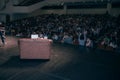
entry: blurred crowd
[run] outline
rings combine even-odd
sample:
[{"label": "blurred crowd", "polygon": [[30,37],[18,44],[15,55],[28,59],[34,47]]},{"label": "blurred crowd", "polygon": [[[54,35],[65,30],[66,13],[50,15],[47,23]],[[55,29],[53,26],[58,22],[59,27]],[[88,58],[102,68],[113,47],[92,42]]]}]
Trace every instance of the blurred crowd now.
[{"label": "blurred crowd", "polygon": [[25,37],[29,38],[32,33],[34,33],[38,34],[40,38],[42,38],[46,37],[49,39],[51,39],[56,42],[66,43],[68,44],[79,45],[89,47],[94,47],[92,48],[103,46],[104,48],[108,47],[108,46],[113,48],[114,49],[115,49],[120,46],[120,16],[116,17],[109,15],[105,14],[97,15],[81,15],[83,14],[75,15],[67,15],[49,14],[43,14],[45,15],[41,15],[33,17],[26,18],[19,20],[13,21],[7,24],[6,28],[7,32],[7,34],[14,35],[20,37]]}]

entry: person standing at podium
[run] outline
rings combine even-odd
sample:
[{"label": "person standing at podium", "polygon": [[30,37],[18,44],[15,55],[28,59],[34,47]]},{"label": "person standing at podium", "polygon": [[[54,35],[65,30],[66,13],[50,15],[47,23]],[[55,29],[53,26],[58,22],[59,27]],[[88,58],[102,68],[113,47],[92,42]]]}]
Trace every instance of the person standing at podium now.
[{"label": "person standing at podium", "polygon": [[0,27],[0,36],[3,46],[5,45],[5,31],[3,26],[1,24]]}]

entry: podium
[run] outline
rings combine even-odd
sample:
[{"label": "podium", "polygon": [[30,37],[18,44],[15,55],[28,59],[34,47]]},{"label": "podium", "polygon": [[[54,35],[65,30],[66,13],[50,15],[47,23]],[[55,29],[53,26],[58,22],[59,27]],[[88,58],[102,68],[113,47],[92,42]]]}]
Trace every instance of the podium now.
[{"label": "podium", "polygon": [[51,46],[52,40],[46,39],[38,39],[40,38],[36,39],[28,39],[22,38],[24,39],[19,39],[19,43],[18,41],[19,45],[20,57],[20,59],[50,59],[51,51]]}]

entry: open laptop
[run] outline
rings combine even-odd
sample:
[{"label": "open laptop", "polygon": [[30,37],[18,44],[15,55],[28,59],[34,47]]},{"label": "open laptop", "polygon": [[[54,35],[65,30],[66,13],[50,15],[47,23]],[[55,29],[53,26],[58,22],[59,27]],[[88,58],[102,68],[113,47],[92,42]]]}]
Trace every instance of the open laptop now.
[{"label": "open laptop", "polygon": [[37,39],[38,38],[38,34],[31,34],[31,39]]}]

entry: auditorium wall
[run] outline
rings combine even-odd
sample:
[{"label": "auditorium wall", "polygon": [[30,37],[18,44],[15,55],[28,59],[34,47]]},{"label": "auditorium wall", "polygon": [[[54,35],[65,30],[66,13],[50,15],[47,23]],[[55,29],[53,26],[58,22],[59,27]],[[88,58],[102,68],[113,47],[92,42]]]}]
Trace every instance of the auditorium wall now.
[{"label": "auditorium wall", "polygon": [[115,16],[119,16],[120,14],[120,8],[112,8],[111,11],[111,15]]},{"label": "auditorium wall", "polygon": [[13,5],[17,5],[25,0],[12,0]]},{"label": "auditorium wall", "polygon": [[78,9],[80,10],[74,9],[70,9],[66,11],[68,15],[69,14],[102,14],[106,13],[107,10],[105,9]]},{"label": "auditorium wall", "polygon": [[[102,14],[106,13],[106,11],[110,10],[109,11],[111,15],[115,15],[116,16],[120,14],[120,8],[111,8],[111,4],[108,5],[107,8],[98,8],[94,9],[96,8],[84,9],[66,9],[64,6],[64,9],[51,9],[45,10],[41,9],[41,7],[50,3],[53,4],[51,3],[56,3],[54,4],[65,1],[65,2],[69,1],[67,2],[72,1],[81,1],[79,0],[47,0],[45,1],[44,1],[40,3],[35,4],[28,7],[22,6],[23,7],[19,6],[13,6],[13,2],[10,2],[6,4],[6,8],[5,9],[0,11],[0,14],[9,14],[11,18],[9,19],[13,20],[23,18],[23,15],[24,17],[28,16],[26,17],[30,16],[34,16],[44,14],[52,14],[50,13],[59,14]],[[22,14],[28,14],[25,16]],[[87,0],[85,1],[89,1],[91,0]],[[2,17],[1,20],[3,19]],[[82,1],[84,0],[80,0]],[[50,2],[51,1],[53,2]],[[17,5],[17,2],[16,3]]]},{"label": "auditorium wall", "polygon": [[45,10],[40,10],[42,9],[38,10],[37,10],[31,13],[32,16],[36,15],[47,14],[52,14],[50,13],[57,14],[105,14],[107,10],[108,9],[103,9],[105,8],[101,9],[69,9],[63,10],[65,9],[60,9],[56,10],[58,9]]},{"label": "auditorium wall", "polygon": [[15,21],[16,20],[28,17],[28,15],[29,14],[25,13],[20,14],[22,13],[16,13],[12,15],[12,17]]},{"label": "auditorium wall", "polygon": [[[59,14],[104,14],[108,11],[107,8],[101,8],[103,9],[99,8],[101,9],[56,9],[46,10],[42,10],[40,9],[36,10],[30,14],[30,16],[34,16],[44,14],[52,14],[50,13]],[[120,14],[120,8],[112,8],[109,10],[110,14],[110,15],[117,16],[119,16]]]},{"label": "auditorium wall", "polygon": [[4,14],[0,14],[0,22],[6,22],[6,15]]},{"label": "auditorium wall", "polygon": [[[48,2],[51,2],[54,3],[54,2],[85,2],[85,1],[100,1],[100,0],[47,0]],[[101,0],[102,1],[102,0]]]},{"label": "auditorium wall", "polygon": [[57,10],[58,9],[50,10],[44,10],[38,9],[40,10],[37,10],[31,13],[30,16],[33,16],[45,14],[53,14],[51,13],[58,14],[65,14],[65,11],[63,9]]}]

